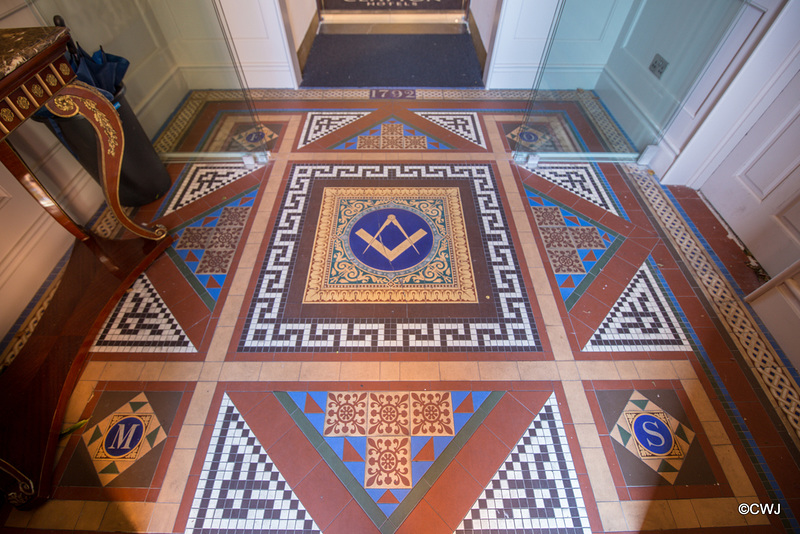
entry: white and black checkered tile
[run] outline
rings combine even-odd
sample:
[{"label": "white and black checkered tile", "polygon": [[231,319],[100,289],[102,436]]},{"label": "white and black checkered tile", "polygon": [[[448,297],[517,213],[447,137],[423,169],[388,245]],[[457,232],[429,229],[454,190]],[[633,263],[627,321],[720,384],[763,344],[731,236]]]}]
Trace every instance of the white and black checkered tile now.
[{"label": "white and black checkered tile", "polygon": [[258,168],[249,168],[242,164],[230,163],[195,163],[190,165],[179,180],[174,192],[168,202],[162,215],[166,215],[186,206],[207,195],[224,187],[257,170]]},{"label": "white and black checkered tile", "polygon": [[670,297],[660,283],[655,269],[648,260],[640,267],[598,328],[584,347],[583,351],[689,351],[693,350],[681,323],[672,306]]},{"label": "white and black checkered tile", "polygon": [[195,493],[185,531],[190,534],[274,532],[284,534],[316,534],[321,532],[305,508],[274,464],[228,396],[224,395]]},{"label": "white and black checkered tile", "polygon": [[[508,227],[490,165],[366,165],[298,164],[293,167],[250,307],[239,346],[241,352],[284,351],[403,351],[426,350],[455,351],[485,350],[504,351],[539,351],[541,345]],[[376,182],[393,179],[437,181],[467,180],[472,187],[489,274],[498,319],[469,318],[465,319],[434,318],[424,319],[283,319],[283,310],[286,303],[313,180],[367,179]]]},{"label": "white and black checkered tile", "polygon": [[90,350],[100,352],[180,352],[193,353],[197,351],[193,344],[153,286],[144,272],[136,281],[129,292],[125,294],[105,323]]},{"label": "white and black checkered tile", "polygon": [[334,132],[363,117],[367,116],[372,111],[338,111],[336,112],[309,112],[306,118],[298,144],[298,148],[302,148],[329,134]]},{"label": "white and black checkered tile", "polygon": [[455,532],[459,534],[526,534],[530,533],[587,534],[591,532],[588,516],[555,395],[553,393],[543,407]]},{"label": "white and black checkered tile", "polygon": [[533,172],[539,176],[604,209],[621,217],[625,217],[624,213],[613,198],[613,194],[598,170],[593,163],[540,163]]},{"label": "white and black checkered tile", "polygon": [[458,112],[436,111],[415,111],[416,114],[465,139],[486,149],[486,146],[477,112]]}]

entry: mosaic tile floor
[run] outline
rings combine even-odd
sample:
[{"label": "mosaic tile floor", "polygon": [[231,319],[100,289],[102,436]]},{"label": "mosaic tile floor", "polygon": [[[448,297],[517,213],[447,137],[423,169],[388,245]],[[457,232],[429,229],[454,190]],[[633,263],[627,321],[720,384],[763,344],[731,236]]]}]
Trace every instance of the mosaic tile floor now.
[{"label": "mosaic tile floor", "polygon": [[[86,424],[61,442],[53,498],[34,512],[3,508],[4,531],[360,533],[576,533],[657,530],[776,532],[800,530],[797,376],[763,334],[738,288],[756,285],[737,264],[735,252],[710,250],[725,238],[695,236],[696,195],[663,189],[645,168],[607,163],[546,163],[533,172],[512,164],[511,152],[517,145],[561,151],[626,144],[627,140],[591,93],[552,93],[527,130],[519,129],[527,92],[417,90],[410,98],[370,98],[368,91],[254,91],[260,125],[249,124],[228,91],[191,93],[155,144],[163,151],[272,149],[269,164],[259,167],[207,162],[168,166],[175,183],[163,200],[138,210],[137,218],[163,222],[176,237],[174,244],[134,285],[92,341],[90,357],[68,407],[65,426],[86,419]],[[750,504],[773,506],[756,514]]]}]

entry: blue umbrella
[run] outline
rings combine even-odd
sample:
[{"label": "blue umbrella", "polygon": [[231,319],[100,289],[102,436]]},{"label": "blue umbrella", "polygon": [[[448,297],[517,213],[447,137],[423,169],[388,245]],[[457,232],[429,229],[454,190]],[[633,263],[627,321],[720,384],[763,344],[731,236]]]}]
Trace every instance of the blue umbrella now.
[{"label": "blue umbrella", "polygon": [[129,66],[129,61],[122,57],[106,53],[102,47],[91,56],[81,48],[78,43],[75,51],[70,53],[70,62],[79,80],[96,88],[111,101],[122,85],[122,80]]}]

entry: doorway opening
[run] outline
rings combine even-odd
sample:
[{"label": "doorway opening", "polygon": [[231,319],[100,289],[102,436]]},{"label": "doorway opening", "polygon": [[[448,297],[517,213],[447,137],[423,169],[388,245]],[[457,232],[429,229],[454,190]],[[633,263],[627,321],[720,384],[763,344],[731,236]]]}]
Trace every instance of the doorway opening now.
[{"label": "doorway opening", "polygon": [[469,12],[469,0],[441,0],[434,2],[427,0],[317,0],[318,26],[306,56],[301,59],[302,80],[301,87],[436,87],[483,88],[483,69],[486,53],[475,28],[471,28]]}]

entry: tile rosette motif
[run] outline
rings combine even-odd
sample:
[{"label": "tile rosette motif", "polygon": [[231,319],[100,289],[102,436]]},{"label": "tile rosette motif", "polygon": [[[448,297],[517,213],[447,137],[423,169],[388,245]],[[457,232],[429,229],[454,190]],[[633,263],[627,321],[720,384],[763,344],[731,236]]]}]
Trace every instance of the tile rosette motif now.
[{"label": "tile rosette motif", "polygon": [[[341,188],[324,188],[322,201],[303,302],[365,303],[406,302],[477,303],[476,287],[458,188]],[[351,233],[360,236],[357,243],[380,251],[390,262],[402,254],[410,255],[417,251],[412,238],[418,235],[409,230],[410,238],[400,224],[395,223],[406,238],[393,248],[385,247],[379,235],[385,228],[375,229],[372,235],[356,227],[363,217],[379,210],[393,209],[415,214],[426,223],[434,241],[430,251],[420,262],[407,268],[391,271],[377,269],[363,262],[358,252],[351,245]],[[387,230],[398,232],[393,226],[389,225]]]},{"label": "tile rosette motif", "polygon": [[385,438],[369,438],[368,440],[364,487],[368,489],[384,488],[389,489],[408,489],[412,487],[410,442],[409,438],[387,437]]},{"label": "tile rosette motif", "polygon": [[442,393],[438,392],[417,392],[411,394],[412,400],[411,406],[412,418],[412,435],[427,435],[431,436],[448,435],[454,435],[452,404],[449,392]]},{"label": "tile rosette motif", "polygon": [[342,393],[329,393],[327,402],[324,436],[362,436],[366,434],[367,393],[350,393],[344,392]]},{"label": "tile rosette motif", "polygon": [[371,393],[370,398],[370,404],[368,433],[372,435],[405,436],[410,435],[409,424],[409,394],[405,393],[394,394],[390,393]]}]

